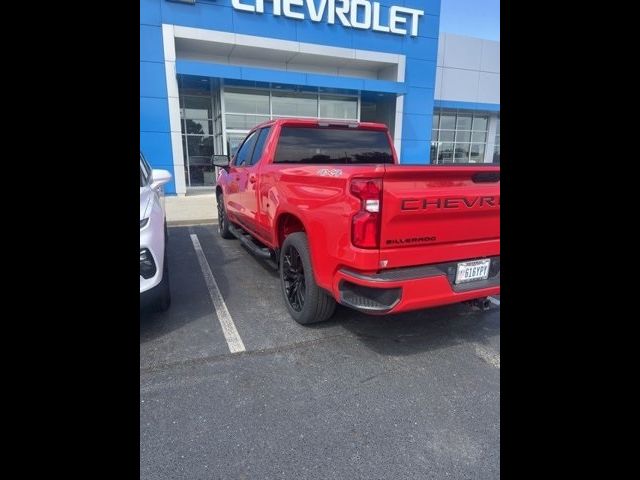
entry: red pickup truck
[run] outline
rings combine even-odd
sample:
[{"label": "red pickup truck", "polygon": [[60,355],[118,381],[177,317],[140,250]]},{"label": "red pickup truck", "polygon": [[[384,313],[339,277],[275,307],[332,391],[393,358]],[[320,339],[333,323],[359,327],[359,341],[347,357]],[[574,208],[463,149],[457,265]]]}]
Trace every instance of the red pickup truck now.
[{"label": "red pickup truck", "polygon": [[285,302],[292,317],[299,323],[306,324],[327,320],[333,313],[337,302],[362,312],[373,314],[394,313],[459,302],[476,300],[486,307],[488,296],[500,293],[500,167],[492,164],[400,165],[387,126],[375,123],[341,123],[320,120],[278,119],[263,123],[252,129],[230,161],[227,156],[214,156],[214,164],[221,168],[217,181],[218,231],[223,238],[238,238],[246,248],[278,269]]}]

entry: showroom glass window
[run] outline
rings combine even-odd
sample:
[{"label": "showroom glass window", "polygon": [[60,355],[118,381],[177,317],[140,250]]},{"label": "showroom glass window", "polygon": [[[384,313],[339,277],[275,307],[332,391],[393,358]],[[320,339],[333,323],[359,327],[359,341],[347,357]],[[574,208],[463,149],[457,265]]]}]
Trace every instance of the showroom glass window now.
[{"label": "showroom glass window", "polygon": [[292,86],[283,84],[233,83],[224,84],[216,79],[186,75],[178,75],[179,97],[186,187],[205,187],[215,185],[215,170],[211,162],[211,155],[226,152],[233,156],[249,131],[257,125],[271,119],[292,117],[313,119],[322,118],[359,121],[360,113],[360,96],[343,90]]},{"label": "showroom glass window", "polygon": [[260,123],[270,119],[269,99],[269,95],[268,91],[255,90],[251,89],[243,89],[225,88],[224,95],[226,128],[236,130],[249,130]]},{"label": "showroom glass window", "polygon": [[179,97],[185,176],[187,186],[192,187],[210,186],[215,184],[215,170],[210,159],[214,153],[214,133],[213,129],[214,115],[214,97],[212,96],[210,80],[205,78],[181,76],[179,80]]},{"label": "showroom glass window", "polygon": [[224,112],[226,135],[231,155],[233,155],[249,130],[258,124],[271,119],[296,117],[315,119],[320,118],[346,120],[359,120],[359,96],[329,92],[316,91],[312,89],[300,90],[287,85],[276,85],[269,88],[257,88],[234,85],[225,85],[223,91]]},{"label": "showroom glass window", "polygon": [[432,164],[463,163],[483,163],[487,146],[487,138],[489,122],[489,113],[459,110],[437,109],[434,113],[430,158]]}]

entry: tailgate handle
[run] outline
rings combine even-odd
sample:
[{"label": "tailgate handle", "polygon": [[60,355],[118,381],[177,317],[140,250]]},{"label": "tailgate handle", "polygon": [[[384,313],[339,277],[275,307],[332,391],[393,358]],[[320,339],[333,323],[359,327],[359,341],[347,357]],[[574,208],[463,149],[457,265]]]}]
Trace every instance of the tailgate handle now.
[{"label": "tailgate handle", "polygon": [[500,181],[500,172],[481,172],[475,173],[472,177],[472,181],[475,183],[494,183]]}]

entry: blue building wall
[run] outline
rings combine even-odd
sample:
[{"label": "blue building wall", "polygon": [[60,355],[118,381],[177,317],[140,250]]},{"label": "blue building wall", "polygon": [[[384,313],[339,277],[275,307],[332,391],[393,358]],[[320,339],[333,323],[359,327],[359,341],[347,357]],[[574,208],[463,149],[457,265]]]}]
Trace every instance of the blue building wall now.
[{"label": "blue building wall", "polygon": [[[271,74],[275,82],[294,83],[304,75],[306,85],[352,88],[363,84],[363,89],[400,93],[404,93],[403,123],[401,141],[401,163],[428,163],[432,121],[439,28],[440,0],[378,0],[381,5],[381,21],[386,23],[391,4],[421,9],[426,13],[419,20],[419,36],[415,37],[347,28],[338,23],[332,25],[271,15],[271,2],[265,1],[265,14],[256,14],[234,10],[230,0],[197,0],[195,5],[177,3],[164,0],[140,0],[140,146],[153,168],[165,168],[173,172],[173,167],[161,24],[163,23],[341,47],[401,54],[406,56],[405,83],[400,85],[394,82],[373,81],[309,74],[262,69],[251,69],[254,76],[261,75],[268,81]],[[177,63],[179,69],[193,69],[199,66],[186,63]],[[172,181],[166,188],[167,193],[175,193],[175,185]],[[183,175],[182,171],[173,175]]]},{"label": "blue building wall", "polygon": [[[167,169],[174,175],[183,175],[183,172],[174,172],[171,143],[168,101],[166,81],[164,51],[162,36],[162,7],[165,0],[140,0],[140,148],[153,168]],[[165,192],[169,194],[175,193],[175,180],[165,186]]]}]

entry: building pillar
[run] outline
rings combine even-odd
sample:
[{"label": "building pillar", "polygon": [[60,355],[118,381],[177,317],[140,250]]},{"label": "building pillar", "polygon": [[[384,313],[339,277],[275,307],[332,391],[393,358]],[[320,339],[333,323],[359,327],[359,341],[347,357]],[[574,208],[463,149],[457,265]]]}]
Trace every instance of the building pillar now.
[{"label": "building pillar", "polygon": [[179,94],[176,65],[175,43],[173,25],[162,24],[166,79],[168,98],[167,100],[169,112],[170,126],[170,133],[173,163],[175,188],[177,196],[185,196],[186,192],[186,185],[184,171],[184,160],[182,144],[182,131],[180,117]]}]

